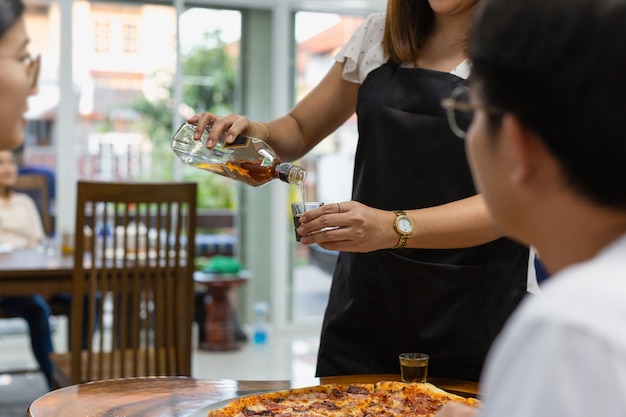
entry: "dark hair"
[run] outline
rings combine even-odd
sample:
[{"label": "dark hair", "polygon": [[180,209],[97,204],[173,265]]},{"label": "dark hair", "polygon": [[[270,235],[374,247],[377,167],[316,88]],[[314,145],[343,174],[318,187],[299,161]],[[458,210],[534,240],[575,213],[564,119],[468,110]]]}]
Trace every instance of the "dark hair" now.
[{"label": "dark hair", "polygon": [[475,15],[469,36],[468,52],[472,65],[471,85],[485,103],[516,115],[524,125],[537,133],[561,165],[569,183],[577,192],[595,202],[608,207],[626,209],[626,72],[626,0],[483,0]]},{"label": "dark hair", "polygon": [[392,62],[399,63],[414,63],[418,58],[426,40],[431,35],[434,25],[434,13],[427,0],[388,0],[385,27],[383,41],[383,47],[385,52]]},{"label": "dark hair", "polygon": [[9,28],[13,26],[16,22],[22,15],[24,11],[24,5],[21,0],[0,0],[0,37],[2,37]]}]

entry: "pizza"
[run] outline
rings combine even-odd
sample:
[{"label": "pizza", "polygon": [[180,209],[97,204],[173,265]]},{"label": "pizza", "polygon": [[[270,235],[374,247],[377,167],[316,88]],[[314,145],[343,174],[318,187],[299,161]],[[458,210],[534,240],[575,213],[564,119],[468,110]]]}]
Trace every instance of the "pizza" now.
[{"label": "pizza", "polygon": [[207,417],[350,417],[372,417],[376,416],[387,417],[396,416],[429,417],[434,415],[446,402],[455,401],[476,407],[480,405],[479,399],[466,398],[445,391],[429,383],[407,383],[391,381],[382,381],[374,384],[330,384],[265,393],[237,398],[223,407],[208,412]]}]

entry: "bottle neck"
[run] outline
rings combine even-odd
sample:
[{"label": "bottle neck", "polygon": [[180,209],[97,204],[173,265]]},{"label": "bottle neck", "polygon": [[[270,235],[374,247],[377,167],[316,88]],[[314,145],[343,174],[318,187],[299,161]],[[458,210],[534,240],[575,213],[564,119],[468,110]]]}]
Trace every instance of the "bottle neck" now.
[{"label": "bottle neck", "polygon": [[296,185],[301,185],[304,181],[306,177],[306,171],[302,168],[296,165],[289,163],[279,163],[275,169],[275,177],[279,179],[284,182]]}]

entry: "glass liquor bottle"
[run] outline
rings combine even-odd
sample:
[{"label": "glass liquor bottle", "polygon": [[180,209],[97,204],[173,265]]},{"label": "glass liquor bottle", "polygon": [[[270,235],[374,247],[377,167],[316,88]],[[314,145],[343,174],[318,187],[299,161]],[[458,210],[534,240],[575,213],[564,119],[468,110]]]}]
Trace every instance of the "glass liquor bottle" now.
[{"label": "glass liquor bottle", "polygon": [[216,145],[211,149],[206,148],[206,142],[211,127],[207,127],[198,141],[194,140],[193,136],[196,126],[188,123],[183,123],[173,137],[171,143],[171,148],[185,164],[231,178],[255,187],[263,185],[276,178],[291,184],[300,185],[305,181],[306,171],[302,168],[294,164],[281,162],[273,149],[264,140],[241,135],[237,137],[232,144],[224,144],[225,134],[221,135]]}]

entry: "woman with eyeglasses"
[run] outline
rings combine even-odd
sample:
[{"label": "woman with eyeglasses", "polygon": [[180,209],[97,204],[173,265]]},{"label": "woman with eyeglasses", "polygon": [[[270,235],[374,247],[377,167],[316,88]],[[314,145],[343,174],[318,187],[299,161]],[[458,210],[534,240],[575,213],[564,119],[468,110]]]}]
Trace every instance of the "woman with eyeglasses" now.
[{"label": "woman with eyeglasses", "polygon": [[[26,121],[23,115],[27,110],[27,100],[29,96],[38,93],[37,80],[39,68],[39,58],[33,59],[28,50],[29,41],[23,17],[24,5],[20,0],[0,0],[0,217],[2,221],[0,241],[10,244],[14,248],[36,246],[43,235],[43,229],[34,204],[27,195],[13,193],[12,188],[17,176],[17,167],[14,157],[10,151],[20,145],[24,138],[24,129]],[[53,389],[53,371],[49,355],[53,350],[49,321],[50,309],[42,295],[12,297],[0,293],[0,308],[13,315],[24,318],[29,325],[32,350],[41,370],[45,376],[49,389]]]},{"label": "woman with eyeglasses", "polygon": [[[441,101],[465,83],[471,68],[466,56],[465,40],[478,0],[388,0],[386,13],[371,14],[335,58],[335,63],[321,83],[287,115],[263,124],[238,115],[220,117],[209,112],[193,116],[188,122],[197,123],[197,133],[210,124],[212,144],[224,130],[234,137],[241,133],[266,139],[284,161],[300,158],[357,112],[359,132],[353,183],[353,201],[325,205],[302,215],[301,244],[318,244],[325,249],[341,251],[335,270],[322,330],[317,367],[317,376],[349,374],[387,374],[399,372],[398,355],[403,352],[423,352],[430,355],[429,375],[478,381],[487,349],[511,312],[526,293],[529,249],[502,237],[502,233],[494,227],[482,197],[476,193],[464,152],[464,142],[451,131]],[[338,228],[308,235],[330,225]]]},{"label": "woman with eyeglasses", "polygon": [[25,120],[23,116],[26,110],[28,96],[38,93],[37,82],[39,70],[39,58],[33,58],[27,49],[29,41],[23,17],[24,4],[17,0],[1,0],[0,6],[0,120],[3,137],[0,146],[4,149],[13,149],[19,146],[23,141]]}]

